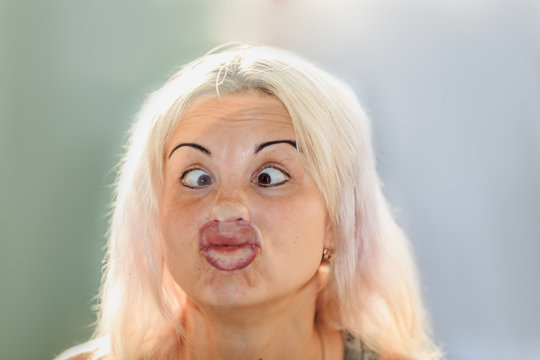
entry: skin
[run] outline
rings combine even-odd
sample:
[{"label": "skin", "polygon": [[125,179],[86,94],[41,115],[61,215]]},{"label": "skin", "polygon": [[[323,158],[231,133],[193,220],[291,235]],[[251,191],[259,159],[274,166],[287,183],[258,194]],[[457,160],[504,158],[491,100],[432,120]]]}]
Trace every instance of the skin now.
[{"label": "skin", "polygon": [[[187,295],[187,302],[182,317],[187,333],[182,349],[182,358],[190,359],[321,359],[320,342],[315,324],[316,298],[322,282],[320,264],[323,247],[329,247],[333,239],[325,202],[313,179],[303,166],[296,148],[285,142],[269,144],[275,141],[294,141],[295,137],[291,120],[284,105],[275,97],[249,92],[199,100],[191,104],[174,129],[165,147],[163,181],[159,196],[160,223],[163,234],[167,267],[174,279]],[[255,229],[260,245],[256,258],[246,268],[225,272],[210,265],[199,251],[198,231],[201,227],[211,221],[233,221],[238,219],[248,221]],[[341,359],[343,349],[339,332],[321,327],[327,359]],[[262,184],[258,179],[262,172],[270,176],[271,184]],[[261,144],[267,145],[257,151]]]}]

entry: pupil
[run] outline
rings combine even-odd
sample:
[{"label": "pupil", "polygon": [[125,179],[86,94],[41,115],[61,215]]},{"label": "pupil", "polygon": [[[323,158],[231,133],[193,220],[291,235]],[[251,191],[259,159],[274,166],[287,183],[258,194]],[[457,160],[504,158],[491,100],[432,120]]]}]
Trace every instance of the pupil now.
[{"label": "pupil", "polygon": [[263,173],[258,176],[258,182],[261,184],[269,184],[271,183],[271,179],[270,175],[266,173]]},{"label": "pupil", "polygon": [[201,186],[206,185],[212,182],[210,176],[206,175],[202,175],[198,180],[198,185]]}]

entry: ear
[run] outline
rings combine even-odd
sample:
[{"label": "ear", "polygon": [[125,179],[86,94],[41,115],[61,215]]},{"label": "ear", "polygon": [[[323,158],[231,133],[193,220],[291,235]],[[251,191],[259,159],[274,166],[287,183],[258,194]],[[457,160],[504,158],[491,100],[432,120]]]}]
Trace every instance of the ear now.
[{"label": "ear", "polygon": [[327,212],[326,219],[325,231],[324,242],[324,248],[333,249],[336,241],[335,231],[333,223],[328,213]]}]

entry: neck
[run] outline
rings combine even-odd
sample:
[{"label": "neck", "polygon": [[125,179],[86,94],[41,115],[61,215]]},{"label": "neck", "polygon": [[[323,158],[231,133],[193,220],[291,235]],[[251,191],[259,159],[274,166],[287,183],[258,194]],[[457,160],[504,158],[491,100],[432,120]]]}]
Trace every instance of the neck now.
[{"label": "neck", "polygon": [[219,308],[197,304],[188,298],[184,314],[186,334],[182,349],[183,359],[187,360],[198,359],[270,359],[321,359],[321,343],[315,327],[315,319],[316,301],[318,290],[318,282],[314,277],[308,284],[296,293],[290,296],[270,303],[230,308]]}]

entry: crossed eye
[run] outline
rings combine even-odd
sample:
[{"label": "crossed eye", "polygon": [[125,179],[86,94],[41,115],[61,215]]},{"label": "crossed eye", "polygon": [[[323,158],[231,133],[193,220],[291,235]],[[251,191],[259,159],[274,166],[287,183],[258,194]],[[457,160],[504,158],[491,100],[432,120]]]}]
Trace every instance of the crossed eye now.
[{"label": "crossed eye", "polygon": [[[289,180],[289,175],[284,171],[272,166],[269,166],[257,172],[254,176],[252,181],[262,187],[272,187],[281,185],[285,183]],[[192,168],[194,169],[189,169],[183,173],[180,180],[184,186],[195,189],[201,189],[211,185],[214,183],[214,178],[206,171],[199,168]]]},{"label": "crossed eye", "polygon": [[256,175],[256,180],[257,184],[264,187],[268,187],[277,186],[283,184],[288,181],[289,177],[285,172],[281,170],[274,167],[266,167],[258,172]]},{"label": "crossed eye", "polygon": [[211,185],[214,181],[211,175],[204,170],[195,168],[196,169],[190,169],[183,173],[181,177],[181,181],[184,186],[191,188],[202,188]]}]

